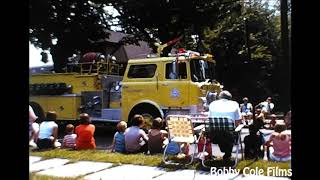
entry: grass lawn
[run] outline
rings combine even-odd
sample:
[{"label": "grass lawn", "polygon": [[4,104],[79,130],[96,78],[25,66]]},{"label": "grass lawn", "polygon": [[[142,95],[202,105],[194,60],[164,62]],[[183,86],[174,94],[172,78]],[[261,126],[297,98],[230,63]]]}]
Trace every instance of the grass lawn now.
[{"label": "grass lawn", "polygon": [[[241,170],[239,171],[241,172],[245,167],[249,167],[251,169],[256,169],[254,168],[258,167],[258,169],[263,169],[264,175],[269,176],[273,176],[273,174],[271,174],[276,172],[270,172],[270,174],[266,174],[268,173],[268,167],[275,169],[276,167],[281,170],[279,170],[277,170],[278,175],[276,176],[281,176],[280,173],[284,173],[285,172],[283,172],[285,169],[288,174],[288,172],[287,170],[290,169],[290,162],[276,162],[260,160],[255,161],[251,160],[252,161],[246,160],[239,162],[236,168]],[[250,170],[246,170],[247,175],[249,171]],[[284,176],[289,176],[287,175],[281,175]],[[283,170],[283,171],[282,172],[280,171]]]},{"label": "grass lawn", "polygon": [[[130,164],[152,166],[157,166],[165,168],[166,170],[187,169],[202,169],[201,162],[195,162],[190,165],[186,166],[182,165],[176,166],[178,165],[167,165],[162,162],[162,154],[156,155],[132,154],[126,155],[128,154],[112,153],[108,152],[104,150],[85,150],[79,151],[63,149],[53,149],[55,150],[41,151],[42,152],[34,151],[30,151],[30,155],[35,156],[39,156],[44,159],[57,158],[65,158],[70,160],[74,162],[82,160],[114,163],[114,166],[125,164]],[[266,176],[268,166],[269,167],[277,167],[281,169],[289,169],[289,163],[275,162],[260,160],[255,161],[244,160],[239,162],[236,168],[241,170],[246,167],[252,168],[253,169],[257,167],[264,170]],[[215,166],[215,164],[221,164],[221,162],[214,162],[211,166]]]},{"label": "grass lawn", "polygon": [[37,175],[34,173],[29,173],[29,179],[32,180],[79,180],[83,179],[82,177],[66,178],[59,177],[49,176],[41,175]]},{"label": "grass lawn", "polygon": [[70,160],[77,161],[83,160],[90,161],[105,162],[114,163],[115,165],[128,164],[144,165],[151,166],[159,166],[159,163],[163,162],[162,161],[162,156],[160,155],[154,155],[134,154],[126,155],[118,153],[113,153],[107,152],[104,150],[81,150],[81,151],[62,149],[53,149],[55,150],[41,151],[43,152],[30,151],[30,155],[43,157],[43,158],[47,159],[54,158],[65,158]]}]

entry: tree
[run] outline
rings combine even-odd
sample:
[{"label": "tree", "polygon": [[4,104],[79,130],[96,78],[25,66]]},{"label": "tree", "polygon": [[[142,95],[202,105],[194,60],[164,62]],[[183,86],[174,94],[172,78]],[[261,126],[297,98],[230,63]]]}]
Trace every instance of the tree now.
[{"label": "tree", "polygon": [[290,104],[290,97],[291,91],[290,93],[291,88],[290,77],[290,73],[291,63],[289,53],[289,40],[288,11],[288,0],[281,0],[281,53],[282,57],[281,59],[281,63],[279,63],[279,67],[280,67],[283,73],[281,73],[281,81],[279,84],[281,85],[280,92],[284,100],[283,99],[283,104]]},{"label": "tree", "polygon": [[[77,51],[87,51],[93,48],[92,42],[108,35],[105,30],[110,28],[108,21],[115,18],[119,18],[119,24],[125,33],[133,35],[123,39],[128,43],[135,43],[139,40],[143,40],[148,41],[152,47],[157,40],[163,43],[178,37],[184,35],[183,43],[191,47],[195,46],[198,50],[202,50],[201,42],[203,41],[202,29],[209,24],[213,24],[233,12],[240,12],[240,5],[238,1],[232,0],[156,0],[152,1],[148,0],[128,0],[124,1],[112,0],[94,0],[90,1],[84,0],[72,0],[68,1],[56,0],[40,1],[42,0],[31,0],[29,5],[30,17],[30,42],[36,46],[51,52],[54,63],[55,71],[60,72],[67,62],[67,58]],[[107,15],[103,9],[106,5],[113,6],[121,14],[117,17],[112,17]],[[196,35],[197,39],[196,45],[192,42],[191,35]],[[171,47],[165,49],[163,55],[167,55]],[[56,41],[56,44],[52,41]]]},{"label": "tree", "polygon": [[105,30],[110,28],[108,22],[109,17],[104,12],[103,5],[97,5],[85,0],[71,0],[67,1],[57,0],[49,0],[45,1],[41,0],[31,0],[29,6],[30,19],[29,32],[29,39],[32,44],[45,50],[49,50],[52,56],[54,64],[54,68],[56,72],[61,72],[67,61],[67,57],[71,56],[79,50],[84,53],[94,49],[92,42],[102,38],[108,37],[108,34]]},{"label": "tree", "polygon": [[[279,91],[278,87],[273,85],[275,81],[273,76],[275,63],[279,60],[280,52],[280,39],[279,18],[275,15],[274,11],[268,8],[259,1],[254,1],[250,6],[246,7],[246,11],[239,16],[235,14],[231,14],[218,22],[216,25],[210,26],[204,30],[205,38],[205,46],[213,52],[217,62],[217,79],[224,84],[227,89],[239,88],[239,93],[243,96],[249,96],[256,103],[263,99],[267,96],[271,96],[278,93]],[[240,100],[240,97],[235,97],[239,100]]]},{"label": "tree", "polygon": [[[240,5],[238,1],[230,0],[151,0],[130,0],[124,1],[112,0],[108,2],[120,13],[119,19],[125,33],[133,34],[136,40],[144,40],[150,43],[151,45],[158,40],[164,43],[180,36],[184,35],[185,39],[181,41],[193,47],[195,45],[192,43],[191,35],[196,35],[198,38],[198,42],[201,42],[203,38],[202,34],[203,30],[202,29],[210,24],[215,24],[219,19],[223,18],[233,12],[237,12],[240,13]],[[167,48],[163,54],[164,56],[169,52],[171,48]],[[102,0],[93,0],[97,3],[106,3]],[[197,48],[200,49],[201,45],[197,44]]]}]

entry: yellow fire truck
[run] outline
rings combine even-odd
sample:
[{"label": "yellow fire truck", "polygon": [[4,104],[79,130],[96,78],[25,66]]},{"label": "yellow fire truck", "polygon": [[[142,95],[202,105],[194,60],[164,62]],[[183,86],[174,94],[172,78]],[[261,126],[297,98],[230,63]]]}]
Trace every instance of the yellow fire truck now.
[{"label": "yellow fire truck", "polygon": [[214,68],[215,62],[211,55],[200,56],[198,53],[190,51],[184,51],[168,57],[158,57],[158,56],[142,59],[135,59],[129,60],[123,76],[119,76],[119,68],[117,64],[102,62],[71,64],[67,71],[63,73],[31,74],[30,79],[30,104],[35,110],[39,117],[43,117],[44,112],[51,110],[56,110],[59,120],[76,120],[78,116],[81,112],[86,112],[91,116],[93,122],[97,122],[114,123],[120,120],[129,121],[136,114],[141,114],[148,120],[147,126],[149,126],[153,118],[158,117],[165,117],[170,114],[188,114],[205,112],[209,102],[210,96],[221,91],[222,86],[214,80]]}]

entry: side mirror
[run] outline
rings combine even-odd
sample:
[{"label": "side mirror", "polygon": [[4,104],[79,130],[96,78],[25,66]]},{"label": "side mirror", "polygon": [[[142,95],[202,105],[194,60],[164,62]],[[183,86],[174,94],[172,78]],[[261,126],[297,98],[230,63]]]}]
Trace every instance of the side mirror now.
[{"label": "side mirror", "polygon": [[113,83],[113,88],[115,91],[119,91],[121,87],[121,81],[118,81]]},{"label": "side mirror", "polygon": [[116,84],[115,89],[117,92],[120,88],[120,86],[118,85],[117,86]]}]

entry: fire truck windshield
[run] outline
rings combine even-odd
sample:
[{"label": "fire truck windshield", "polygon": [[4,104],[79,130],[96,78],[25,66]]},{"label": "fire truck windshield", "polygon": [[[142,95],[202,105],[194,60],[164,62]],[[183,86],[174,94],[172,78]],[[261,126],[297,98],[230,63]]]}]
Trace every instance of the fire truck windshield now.
[{"label": "fire truck windshield", "polygon": [[192,59],[190,62],[191,74],[191,78],[193,82],[203,82],[207,80],[208,79],[213,80],[214,78],[214,65],[212,62],[204,61],[205,60]]}]

